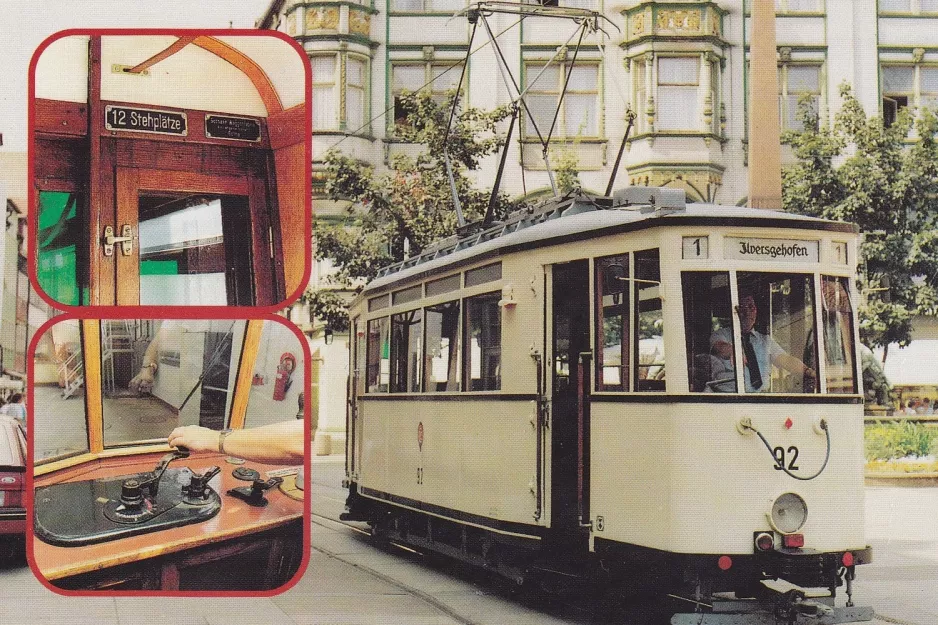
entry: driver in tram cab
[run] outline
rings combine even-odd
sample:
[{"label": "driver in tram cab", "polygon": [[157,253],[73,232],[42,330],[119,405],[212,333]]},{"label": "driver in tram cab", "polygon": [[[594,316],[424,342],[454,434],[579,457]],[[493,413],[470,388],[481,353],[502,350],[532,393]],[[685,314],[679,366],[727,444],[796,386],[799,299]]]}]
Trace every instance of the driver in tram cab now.
[{"label": "driver in tram cab", "polygon": [[[739,318],[743,351],[745,389],[747,393],[771,391],[771,374],[773,365],[805,379],[816,381],[817,373],[797,358],[787,353],[771,336],[762,333],[754,328],[758,314],[758,309],[753,294],[741,292],[737,312]],[[711,354],[711,379],[722,382],[707,386],[714,392],[734,392],[735,378],[732,328],[726,327],[716,331],[710,336]]]}]

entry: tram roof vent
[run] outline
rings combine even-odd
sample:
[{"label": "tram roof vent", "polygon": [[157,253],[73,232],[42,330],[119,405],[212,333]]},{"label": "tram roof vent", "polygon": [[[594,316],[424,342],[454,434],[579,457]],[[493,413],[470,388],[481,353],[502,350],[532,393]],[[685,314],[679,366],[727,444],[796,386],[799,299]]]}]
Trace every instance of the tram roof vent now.
[{"label": "tram roof vent", "polygon": [[684,189],[675,189],[656,187],[630,186],[614,192],[613,198],[616,206],[631,205],[641,205],[641,213],[647,213],[656,212],[664,214],[683,211],[686,209],[686,195]]}]

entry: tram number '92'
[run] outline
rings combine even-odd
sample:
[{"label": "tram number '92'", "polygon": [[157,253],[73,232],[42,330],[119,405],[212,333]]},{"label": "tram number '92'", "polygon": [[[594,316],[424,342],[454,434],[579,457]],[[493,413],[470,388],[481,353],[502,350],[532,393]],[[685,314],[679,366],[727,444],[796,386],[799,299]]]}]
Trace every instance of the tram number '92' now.
[{"label": "tram number '92'", "polygon": [[[773,451],[776,463],[773,467],[777,470],[782,470],[786,468],[786,448],[780,447],[776,447]],[[787,450],[787,455],[790,455],[790,459],[787,466],[787,469],[791,471],[796,471],[800,468],[795,464],[799,454],[798,448],[794,446],[790,446]]]}]

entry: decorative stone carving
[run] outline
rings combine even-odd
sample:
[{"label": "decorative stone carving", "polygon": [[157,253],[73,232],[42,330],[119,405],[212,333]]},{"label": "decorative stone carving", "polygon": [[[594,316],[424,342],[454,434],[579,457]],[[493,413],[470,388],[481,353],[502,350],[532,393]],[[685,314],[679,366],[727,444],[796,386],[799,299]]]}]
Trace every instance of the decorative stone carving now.
[{"label": "decorative stone carving", "polygon": [[296,13],[294,12],[287,15],[287,33],[291,36],[297,36],[296,23]]},{"label": "decorative stone carving", "polygon": [[358,34],[366,37],[370,37],[371,32],[371,15],[354,9],[350,8],[349,13],[349,31],[353,34]]},{"label": "decorative stone carving", "polygon": [[434,59],[435,51],[433,46],[424,46],[422,49],[422,57],[425,62],[429,62]]},{"label": "decorative stone carving", "polygon": [[792,47],[780,47],[778,51],[780,61],[784,63],[789,63],[792,59]]},{"label": "decorative stone carving", "polygon": [[666,167],[662,168],[653,168],[629,177],[631,185],[659,187],[668,186],[672,188],[684,189],[691,198],[709,202],[714,201],[717,192],[722,183],[722,175],[711,171],[687,170]]},{"label": "decorative stone carving", "polygon": [[914,63],[922,63],[924,60],[925,50],[922,48],[915,48],[912,54]]},{"label": "decorative stone carving", "polygon": [[321,30],[334,30],[338,28],[339,20],[339,11],[338,7],[308,7],[306,13],[306,31]]},{"label": "decorative stone carving", "polygon": [[632,18],[632,34],[636,36],[643,34],[645,31],[645,13],[636,13]]},{"label": "decorative stone carving", "polygon": [[665,30],[693,32],[699,32],[701,21],[701,14],[699,9],[691,10],[662,10],[657,13],[657,28],[660,30]]}]

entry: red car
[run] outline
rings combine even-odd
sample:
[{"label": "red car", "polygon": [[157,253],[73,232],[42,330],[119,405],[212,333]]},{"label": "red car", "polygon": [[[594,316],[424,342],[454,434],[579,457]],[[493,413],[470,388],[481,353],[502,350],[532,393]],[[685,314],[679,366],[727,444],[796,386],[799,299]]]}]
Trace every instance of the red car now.
[{"label": "red car", "polygon": [[25,498],[26,440],[25,430],[21,422],[12,417],[0,415],[0,562],[22,555],[25,543],[26,521]]}]

